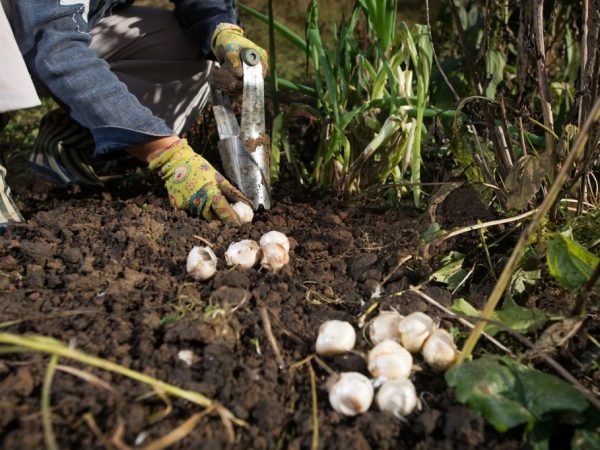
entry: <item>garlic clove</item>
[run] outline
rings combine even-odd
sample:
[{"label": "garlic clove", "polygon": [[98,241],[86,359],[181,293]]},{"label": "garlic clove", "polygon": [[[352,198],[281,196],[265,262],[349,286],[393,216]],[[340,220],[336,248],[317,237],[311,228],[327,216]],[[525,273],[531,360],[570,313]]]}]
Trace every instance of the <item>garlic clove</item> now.
[{"label": "garlic clove", "polygon": [[373,319],[369,325],[369,337],[372,343],[375,345],[387,339],[394,340],[400,343],[400,334],[398,330],[399,324],[403,317],[402,315],[395,311],[386,311],[381,313]]},{"label": "garlic clove", "polygon": [[284,246],[280,244],[273,243],[264,245],[261,248],[262,257],[261,258],[261,266],[267,269],[272,271],[276,271],[280,269],[285,265],[289,263],[289,255]]},{"label": "garlic clove", "polygon": [[232,208],[242,223],[247,223],[252,222],[254,214],[252,207],[247,204],[243,202],[239,201],[232,205]]},{"label": "garlic clove", "polygon": [[330,383],[329,390],[329,401],[333,409],[339,413],[348,416],[354,416],[367,411],[372,403],[374,395],[374,390],[370,380],[363,374],[356,372],[346,372],[335,376],[335,379]]},{"label": "garlic clove", "polygon": [[241,241],[230,244],[224,256],[228,266],[235,266],[244,269],[248,269],[254,266],[259,261],[259,247],[255,240],[246,239]]},{"label": "garlic clove", "polygon": [[432,318],[421,312],[413,312],[401,320],[398,326],[398,330],[401,337],[401,343],[409,352],[414,353],[419,352],[426,340],[435,329],[435,325]]},{"label": "garlic clove", "polygon": [[284,247],[286,252],[289,252],[290,246],[289,240],[286,235],[278,231],[273,230],[273,231],[268,232],[261,236],[259,243],[260,247],[263,247],[268,244],[279,244]]},{"label": "garlic clove", "polygon": [[191,277],[197,280],[205,280],[211,278],[216,273],[217,261],[217,257],[209,246],[203,247],[197,246],[192,248],[187,257],[186,264],[186,271]]},{"label": "garlic clove", "polygon": [[377,379],[388,380],[395,379],[408,378],[412,370],[413,359],[411,354],[397,342],[390,340],[384,340],[371,349],[368,355],[368,369],[372,376]]},{"label": "garlic clove", "polygon": [[349,351],[354,347],[356,339],[356,334],[352,325],[346,321],[334,320],[330,320],[325,322],[320,326],[318,336],[316,342],[316,352],[321,355],[332,355],[345,353]]},{"label": "garlic clove", "polygon": [[179,360],[183,361],[188,367],[191,367],[194,361],[195,357],[193,351],[189,350],[180,350],[177,355]]},{"label": "garlic clove", "polygon": [[414,384],[408,379],[400,379],[396,380],[389,380],[384,383],[379,390],[375,399],[376,403],[380,410],[393,414],[397,418],[408,416],[419,404],[419,402]]},{"label": "garlic clove", "polygon": [[459,352],[450,333],[443,329],[436,329],[425,342],[422,349],[422,354],[426,363],[436,371],[444,371],[456,363],[459,355]]}]

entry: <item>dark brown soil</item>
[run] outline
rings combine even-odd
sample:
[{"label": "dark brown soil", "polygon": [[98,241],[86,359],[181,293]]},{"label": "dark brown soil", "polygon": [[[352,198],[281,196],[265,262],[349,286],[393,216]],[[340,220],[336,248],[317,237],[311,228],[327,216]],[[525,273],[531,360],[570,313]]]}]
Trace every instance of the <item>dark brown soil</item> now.
[{"label": "dark brown soil", "polygon": [[[215,399],[249,424],[248,428],[236,428],[236,441],[230,442],[218,415],[209,416],[173,448],[310,449],[312,433],[310,378],[306,366],[292,370],[290,366],[312,354],[318,326],[327,319],[345,319],[356,325],[361,312],[374,301],[370,297],[385,278],[380,308],[395,308],[404,313],[417,310],[438,314],[415,296],[394,294],[424,279],[428,272],[415,257],[396,270],[400,257],[417,254],[420,234],[426,229],[421,213],[407,208],[380,209],[363,205],[349,205],[309,191],[278,187],[274,208],[255,217],[254,223],[237,227],[199,221],[168,207],[162,188],[139,179],[123,182],[105,192],[64,194],[33,181],[17,188],[28,223],[12,226],[0,241],[0,321],[23,320],[0,331],[51,336],[84,351]],[[317,365],[319,435],[320,449],[418,448],[422,449],[511,448],[522,448],[519,434],[498,435],[481,418],[453,400],[441,375],[433,373],[416,357],[422,369],[413,376],[424,406],[404,423],[373,409],[358,418],[344,418],[331,410],[325,389],[327,372]],[[51,400],[53,423],[60,448],[105,448],[83,418],[89,413],[109,440],[120,433],[126,445],[152,442],[201,409],[185,400],[173,399],[172,410],[165,419],[156,420],[166,407],[158,397],[140,398],[150,390],[143,384],[63,359],[59,363],[90,371],[112,386],[114,393],[59,370],[53,379]],[[48,359],[47,355],[7,355],[0,357],[0,449],[44,448],[40,414],[40,394]],[[227,270],[222,255],[230,242],[245,238],[258,239],[262,233],[275,229],[288,234],[292,243],[290,264],[275,275],[259,269]],[[193,245],[203,245],[196,235],[210,241],[220,259],[218,274],[208,282],[194,282],[185,273],[185,257]],[[325,360],[336,370],[366,370],[361,354],[369,348],[361,336],[357,354]],[[273,330],[287,367],[279,370],[257,308],[267,306]],[[445,290],[433,288],[428,293],[447,305],[451,298]],[[180,350],[192,350],[194,356],[191,368],[177,357]]]}]

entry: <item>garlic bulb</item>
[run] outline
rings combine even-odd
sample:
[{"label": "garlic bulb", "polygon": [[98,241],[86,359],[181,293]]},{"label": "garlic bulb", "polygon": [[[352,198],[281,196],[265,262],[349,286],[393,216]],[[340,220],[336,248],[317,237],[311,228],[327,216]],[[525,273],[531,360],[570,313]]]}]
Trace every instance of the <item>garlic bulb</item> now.
[{"label": "garlic bulb", "polygon": [[283,246],[286,252],[289,252],[290,246],[289,240],[286,235],[278,231],[271,231],[264,234],[259,240],[259,244],[261,248],[269,244],[279,244]]},{"label": "garlic bulb", "polygon": [[289,263],[289,255],[282,244],[271,243],[273,244],[266,244],[261,247],[262,254],[261,261],[261,266],[269,270],[273,271],[277,271],[285,265]]},{"label": "garlic bulb", "polygon": [[382,385],[377,394],[375,400],[380,410],[390,413],[399,418],[407,416],[419,405],[419,401],[417,395],[415,387],[409,379],[400,379],[396,380],[388,380]]},{"label": "garlic bulb", "polygon": [[430,335],[434,331],[435,327],[433,320],[427,315],[421,312],[413,312],[400,321],[398,328],[401,338],[401,343],[409,352],[414,353],[420,351],[425,341]]},{"label": "garlic bulb", "polygon": [[368,355],[368,370],[374,378],[385,380],[408,378],[411,374],[413,359],[411,354],[397,342],[390,340],[384,340],[371,349]]},{"label": "garlic bulb", "polygon": [[444,371],[454,364],[458,360],[459,353],[454,343],[452,335],[445,330],[441,329],[436,329],[426,341],[422,349],[422,354],[427,364],[437,371]]},{"label": "garlic bulb", "polygon": [[356,339],[356,334],[354,329],[350,323],[338,320],[330,320],[325,322],[320,326],[318,336],[316,342],[316,353],[323,355],[332,355],[345,353],[349,351],[354,347]]},{"label": "garlic bulb", "polygon": [[252,207],[247,204],[243,202],[239,201],[232,205],[232,208],[242,223],[247,223],[252,222],[254,213],[253,212]]},{"label": "garlic bulb", "polygon": [[329,401],[333,409],[339,413],[348,416],[354,416],[368,410],[372,402],[374,394],[373,386],[368,378],[363,374],[356,372],[348,372],[339,374],[329,386]]},{"label": "garlic bulb", "polygon": [[400,341],[400,334],[398,330],[399,324],[403,317],[402,315],[395,311],[386,311],[381,313],[373,319],[369,325],[369,335],[371,342],[375,345],[387,339],[398,341]]},{"label": "garlic bulb", "polygon": [[206,280],[213,276],[216,272],[217,260],[216,256],[210,247],[201,247],[197,246],[192,248],[187,257],[186,266],[187,273],[193,278],[197,280]]},{"label": "garlic bulb", "polygon": [[228,266],[235,266],[244,269],[252,268],[257,262],[259,258],[259,247],[255,240],[246,239],[241,241],[230,244],[224,256]]}]

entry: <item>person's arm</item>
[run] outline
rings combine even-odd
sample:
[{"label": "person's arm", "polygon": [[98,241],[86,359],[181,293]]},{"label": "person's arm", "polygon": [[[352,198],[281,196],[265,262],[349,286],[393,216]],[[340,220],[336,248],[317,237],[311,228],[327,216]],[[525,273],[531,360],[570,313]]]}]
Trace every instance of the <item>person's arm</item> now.
[{"label": "person's arm", "polygon": [[182,27],[186,32],[199,45],[199,57],[203,59],[216,59],[211,49],[211,41],[216,27],[221,23],[226,23],[240,25],[235,0],[170,0],[175,6],[175,14]]},{"label": "person's arm", "polygon": [[173,136],[174,132],[163,121],[142,105],[110,69],[107,63],[96,55],[89,47],[91,42],[89,17],[83,0],[81,4],[61,5],[59,0],[21,0],[13,3],[12,20],[16,38],[29,70],[33,75],[69,112],[72,118],[91,131],[95,139],[97,155],[124,151],[132,146],[144,144],[159,138]]}]

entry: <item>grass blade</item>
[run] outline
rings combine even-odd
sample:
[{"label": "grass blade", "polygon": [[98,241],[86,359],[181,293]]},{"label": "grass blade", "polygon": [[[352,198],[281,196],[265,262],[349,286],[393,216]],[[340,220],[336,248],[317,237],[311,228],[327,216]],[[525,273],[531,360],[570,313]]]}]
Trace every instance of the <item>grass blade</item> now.
[{"label": "grass blade", "polygon": [[46,448],[50,450],[58,450],[58,447],[52,424],[50,401],[50,394],[52,382],[58,362],[58,357],[55,353],[50,359],[44,379],[41,396],[41,407],[43,431]]},{"label": "grass blade", "polygon": [[[273,24],[274,29],[280,33],[284,37],[292,44],[304,53],[307,51],[307,45],[306,40],[288,27],[275,20]],[[270,23],[268,15],[261,13],[255,9],[243,4],[238,3],[238,7],[260,21],[266,24]]]}]

